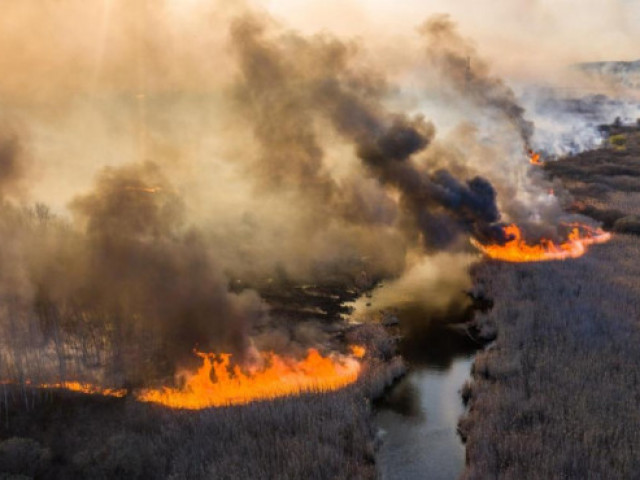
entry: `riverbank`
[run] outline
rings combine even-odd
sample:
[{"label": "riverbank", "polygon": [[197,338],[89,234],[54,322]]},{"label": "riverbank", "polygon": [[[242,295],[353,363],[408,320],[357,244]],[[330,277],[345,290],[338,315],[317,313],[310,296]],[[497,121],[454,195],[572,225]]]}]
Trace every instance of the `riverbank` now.
[{"label": "riverbank", "polygon": [[473,271],[477,288],[494,301],[493,309],[477,317],[478,321],[497,331],[496,343],[477,355],[473,370],[473,382],[464,389],[469,401],[469,412],[460,422],[460,430],[467,444],[467,466],[463,479],[532,479],[635,478],[640,470],[640,415],[637,408],[640,395],[640,328],[640,261],[640,238],[631,234],[640,211],[640,131],[631,128],[624,132],[611,132],[618,137],[602,149],[550,164],[545,169],[547,175],[561,179],[571,194],[566,207],[598,217],[613,216],[605,226],[617,232],[611,242],[593,247],[581,258],[559,262],[514,264],[486,261]]}]

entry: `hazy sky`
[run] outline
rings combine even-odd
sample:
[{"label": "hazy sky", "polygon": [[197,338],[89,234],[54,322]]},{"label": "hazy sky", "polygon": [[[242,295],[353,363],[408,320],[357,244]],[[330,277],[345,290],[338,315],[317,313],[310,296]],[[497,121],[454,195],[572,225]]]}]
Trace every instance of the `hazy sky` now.
[{"label": "hazy sky", "polygon": [[[19,128],[34,157],[42,163],[43,196],[65,198],[90,179],[101,166],[134,157],[138,138],[130,132],[139,128],[143,114],[136,93],[143,90],[158,97],[148,101],[149,117],[155,119],[163,140],[176,132],[189,137],[189,149],[198,150],[210,132],[222,128],[213,106],[204,109],[197,95],[207,95],[208,101],[215,105],[215,95],[224,96],[224,87],[233,79],[237,65],[229,49],[227,35],[231,21],[249,5],[254,13],[265,9],[284,28],[308,34],[326,31],[345,39],[358,39],[363,50],[392,82],[410,85],[407,79],[420,78],[424,71],[424,39],[417,34],[417,27],[433,14],[449,13],[464,37],[471,39],[495,75],[503,77],[513,86],[519,81],[553,83],[553,76],[567,65],[579,61],[640,58],[640,0],[223,0],[3,0],[0,18],[0,104],[4,116]],[[69,174],[55,176],[52,168],[69,164]],[[159,107],[172,98],[180,114]],[[184,95],[199,108],[178,104],[178,94]],[[572,84],[560,73],[555,82],[563,86]]]},{"label": "hazy sky", "polygon": [[298,28],[309,30],[326,29],[340,33],[362,35],[387,41],[395,35],[401,36],[411,32],[416,25],[433,13],[450,13],[453,19],[458,22],[464,35],[473,38],[481,53],[491,58],[497,68],[511,74],[530,58],[535,67],[548,62],[557,65],[578,61],[621,59],[632,60],[640,58],[640,1],[634,0],[363,0],[265,0],[264,5],[277,17]]}]

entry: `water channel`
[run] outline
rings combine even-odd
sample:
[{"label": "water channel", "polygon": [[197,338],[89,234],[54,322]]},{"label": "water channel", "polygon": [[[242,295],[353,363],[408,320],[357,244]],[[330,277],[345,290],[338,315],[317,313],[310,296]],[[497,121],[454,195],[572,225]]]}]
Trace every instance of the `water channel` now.
[{"label": "water channel", "polygon": [[376,405],[376,422],[383,442],[378,454],[378,467],[383,480],[412,480],[417,479],[440,480],[456,480],[464,470],[465,449],[456,431],[458,419],[464,412],[464,407],[459,391],[469,376],[474,354],[480,345],[458,328],[451,328],[436,322],[428,326],[402,332],[403,339],[400,343],[400,351],[409,367],[409,373],[395,384]]}]

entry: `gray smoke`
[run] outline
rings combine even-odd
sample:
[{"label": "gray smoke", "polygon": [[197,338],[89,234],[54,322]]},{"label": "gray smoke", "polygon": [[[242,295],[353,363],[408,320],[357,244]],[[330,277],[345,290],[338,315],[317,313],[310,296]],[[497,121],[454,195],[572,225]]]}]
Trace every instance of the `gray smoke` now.
[{"label": "gray smoke", "polygon": [[0,198],[4,198],[8,196],[21,196],[25,191],[31,166],[29,159],[24,150],[22,142],[17,131],[5,123],[0,126]]},{"label": "gray smoke", "polygon": [[491,75],[489,64],[479,57],[472,44],[460,35],[455,24],[447,14],[431,16],[418,30],[424,38],[427,46],[426,52],[431,65],[435,68],[445,77],[449,86],[481,107],[491,109],[501,113],[516,129],[522,140],[524,146],[527,150],[531,148],[531,139],[534,129],[534,124],[524,118],[525,110],[519,103],[513,91],[502,79]]}]

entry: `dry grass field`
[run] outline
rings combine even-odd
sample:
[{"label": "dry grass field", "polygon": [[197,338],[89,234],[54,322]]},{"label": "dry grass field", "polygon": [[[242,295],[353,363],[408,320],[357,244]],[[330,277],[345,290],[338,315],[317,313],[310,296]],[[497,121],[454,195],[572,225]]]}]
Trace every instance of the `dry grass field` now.
[{"label": "dry grass field", "polygon": [[632,479],[640,476],[640,301],[640,238],[634,235],[640,206],[640,153],[637,130],[630,129],[622,133],[627,139],[624,148],[604,148],[546,165],[547,174],[562,179],[572,194],[576,206],[597,216],[614,215],[607,227],[617,232],[609,243],[592,247],[586,255],[578,259],[556,262],[513,264],[486,261],[473,272],[478,288],[495,301],[493,309],[478,320],[497,329],[497,340],[477,356],[473,372],[473,381],[464,388],[464,395],[470,397],[468,415],[460,421],[460,431],[467,444],[467,467],[464,479]]}]

